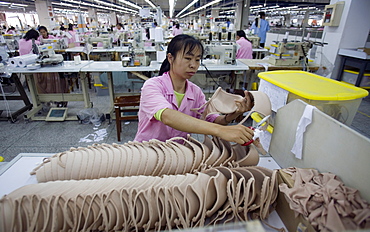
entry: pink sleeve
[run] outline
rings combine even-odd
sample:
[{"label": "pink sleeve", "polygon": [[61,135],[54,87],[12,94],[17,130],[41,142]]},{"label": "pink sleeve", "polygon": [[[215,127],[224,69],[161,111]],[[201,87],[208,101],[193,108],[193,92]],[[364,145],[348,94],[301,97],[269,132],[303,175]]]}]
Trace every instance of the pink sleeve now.
[{"label": "pink sleeve", "polygon": [[160,83],[158,83],[158,80],[150,79],[144,83],[141,94],[141,98],[140,107],[145,115],[150,118],[153,117],[156,112],[161,109],[168,108],[173,109],[172,103],[168,102],[164,95],[163,90]]}]

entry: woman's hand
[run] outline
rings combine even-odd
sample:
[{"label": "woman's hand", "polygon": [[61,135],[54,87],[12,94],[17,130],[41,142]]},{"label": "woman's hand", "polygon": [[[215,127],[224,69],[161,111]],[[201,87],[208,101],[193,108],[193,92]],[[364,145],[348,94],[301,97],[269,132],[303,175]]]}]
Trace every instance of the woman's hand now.
[{"label": "woman's hand", "polygon": [[217,136],[225,140],[230,142],[234,142],[239,144],[243,144],[251,140],[253,140],[252,139],[254,135],[254,131],[251,129],[242,125],[235,125],[231,126],[221,126],[218,131]]}]

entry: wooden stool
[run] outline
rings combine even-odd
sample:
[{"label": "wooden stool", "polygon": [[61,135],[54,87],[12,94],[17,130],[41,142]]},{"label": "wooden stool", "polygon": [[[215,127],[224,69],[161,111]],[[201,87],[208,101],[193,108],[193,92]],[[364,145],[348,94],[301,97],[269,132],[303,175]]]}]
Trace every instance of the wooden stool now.
[{"label": "wooden stool", "polygon": [[116,123],[117,135],[118,141],[121,141],[121,131],[122,133],[121,121],[130,120],[134,120],[138,119],[138,115],[124,115],[125,112],[137,112],[139,111],[140,99],[140,95],[133,95],[129,96],[124,96],[116,97],[114,103],[116,119]]}]

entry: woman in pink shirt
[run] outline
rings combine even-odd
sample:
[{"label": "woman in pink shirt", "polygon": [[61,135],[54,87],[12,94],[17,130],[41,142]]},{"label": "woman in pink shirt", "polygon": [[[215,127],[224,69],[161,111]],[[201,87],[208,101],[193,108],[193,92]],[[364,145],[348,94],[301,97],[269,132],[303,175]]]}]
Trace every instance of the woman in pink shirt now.
[{"label": "woman in pink shirt", "polygon": [[68,47],[72,48],[78,46],[76,47],[80,46],[80,43],[76,43],[76,33],[73,29],[73,24],[70,23],[68,26],[68,30],[67,34],[68,33],[73,37],[69,38],[68,39]]},{"label": "woman in pink shirt", "polygon": [[[65,78],[60,78],[59,73],[34,73],[34,77],[36,80],[36,84],[38,92],[42,94],[53,93],[66,93],[69,91],[67,82]],[[33,52],[32,44],[32,40],[35,40],[35,44],[39,46],[40,42],[36,40],[39,38],[39,33],[35,30],[31,28],[26,34],[23,39],[19,39],[19,54],[22,55],[32,54]],[[66,106],[67,102],[59,102],[57,105],[62,104]]]},{"label": "woman in pink shirt", "polygon": [[183,34],[183,30],[181,29],[179,24],[178,23],[176,24],[175,25],[173,29],[173,34],[172,32],[173,36],[175,36],[181,34]]},{"label": "woman in pink shirt", "polygon": [[36,30],[32,29],[30,29],[25,35],[23,38],[18,41],[19,47],[19,54],[22,55],[32,54],[33,52],[32,44],[32,40],[35,40],[35,44],[38,45],[41,43],[38,41],[37,40],[39,36],[39,34]]},{"label": "woman in pink shirt", "polygon": [[253,53],[252,43],[246,38],[246,35],[244,31],[242,30],[240,30],[236,32],[236,43],[240,46],[236,54],[236,59],[253,59],[252,55]]},{"label": "woman in pink shirt", "polygon": [[56,38],[52,35],[49,35],[47,28],[44,26],[40,26],[38,29],[38,30],[40,34],[40,35],[38,39],[41,43],[42,39],[52,39]]},{"label": "woman in pink shirt", "polygon": [[183,34],[177,36],[172,39],[167,49],[167,57],[162,64],[158,77],[151,78],[145,82],[142,89],[140,103],[138,131],[134,141],[148,141],[151,139],[156,139],[164,141],[173,137],[185,137],[190,133],[205,134],[219,137],[225,140],[242,144],[252,139],[254,131],[242,125],[237,125],[227,126],[231,121],[252,108],[253,104],[247,91],[246,98],[235,102],[238,107],[237,111],[233,113],[225,115],[212,114],[204,120],[199,120],[200,116],[190,109],[198,108],[206,102],[205,96],[200,88],[188,80],[198,71],[204,50],[201,43],[193,37],[188,35]]}]

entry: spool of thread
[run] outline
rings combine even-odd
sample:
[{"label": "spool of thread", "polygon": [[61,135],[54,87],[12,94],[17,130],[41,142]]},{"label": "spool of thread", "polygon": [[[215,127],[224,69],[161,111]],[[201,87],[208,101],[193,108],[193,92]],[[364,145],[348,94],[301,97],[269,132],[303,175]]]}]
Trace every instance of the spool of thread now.
[{"label": "spool of thread", "polygon": [[251,90],[256,91],[258,86],[257,82],[253,82],[251,88]]},{"label": "spool of thread", "polygon": [[231,32],[228,32],[227,36],[227,40],[229,40],[230,42],[231,38]]},{"label": "spool of thread", "polygon": [[222,35],[221,31],[219,34],[218,32],[218,40],[221,41]]},{"label": "spool of thread", "polygon": [[3,162],[4,160],[4,159],[1,155],[0,157],[0,162]]},{"label": "spool of thread", "polygon": [[209,36],[209,41],[212,41],[212,33],[210,31]]}]

